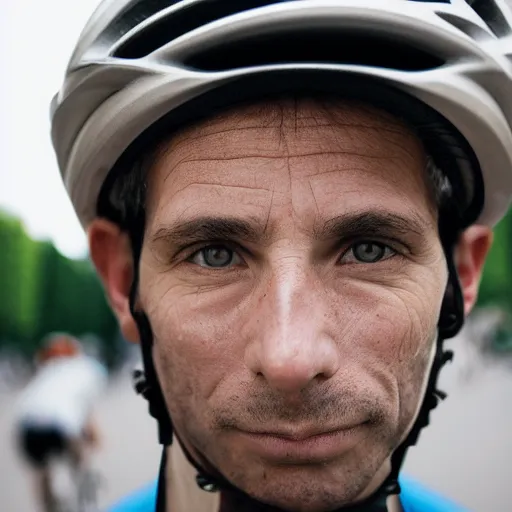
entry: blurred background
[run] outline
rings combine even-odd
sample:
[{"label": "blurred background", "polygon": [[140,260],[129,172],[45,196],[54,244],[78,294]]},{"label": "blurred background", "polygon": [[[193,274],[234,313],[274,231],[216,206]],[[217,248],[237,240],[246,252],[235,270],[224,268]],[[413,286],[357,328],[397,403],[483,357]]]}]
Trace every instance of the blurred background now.
[{"label": "blurred background", "polygon": [[[49,132],[49,102],[59,86],[68,59],[82,26],[98,2],[94,0],[71,2],[63,0],[2,0],[0,8],[0,309],[0,454],[0,510],[8,512],[37,510],[25,469],[16,452],[13,439],[13,417],[16,399],[34,373],[34,354],[40,340],[51,331],[66,331],[80,338],[89,353],[103,362],[109,371],[109,385],[98,405],[98,420],[103,440],[95,462],[105,479],[100,494],[101,507],[109,505],[126,493],[146,484],[156,476],[159,454],[154,423],[147,413],[145,402],[132,391],[130,371],[139,361],[138,349],[124,341],[104,298],[101,286],[87,257],[86,240],[62,186],[51,146]],[[434,413],[431,426],[422,434],[418,447],[410,450],[405,471],[477,512],[503,512],[510,509],[512,490],[509,479],[512,456],[512,254],[512,213],[497,227],[495,242],[486,266],[478,306],[461,334],[449,343],[456,352],[455,362],[443,371],[441,388],[450,394]]]}]

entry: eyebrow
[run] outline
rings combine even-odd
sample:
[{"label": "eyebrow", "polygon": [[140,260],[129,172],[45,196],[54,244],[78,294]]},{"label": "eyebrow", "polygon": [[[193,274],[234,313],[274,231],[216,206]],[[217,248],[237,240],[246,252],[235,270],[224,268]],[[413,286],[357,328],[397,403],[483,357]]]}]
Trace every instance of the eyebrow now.
[{"label": "eyebrow", "polygon": [[347,214],[336,217],[328,221],[319,229],[315,229],[314,234],[315,239],[320,240],[347,239],[352,237],[375,236],[386,234],[395,234],[396,236],[413,235],[420,236],[424,234],[429,225],[429,223],[420,217],[410,217],[390,212],[385,212],[377,210],[366,211]]},{"label": "eyebrow", "polygon": [[226,217],[201,217],[190,221],[179,222],[161,227],[156,232],[151,238],[152,242],[155,243],[162,241],[172,245],[188,245],[209,240],[237,240],[255,243],[266,241],[269,237],[265,230],[265,226],[259,226],[253,222],[249,222],[244,220]]}]

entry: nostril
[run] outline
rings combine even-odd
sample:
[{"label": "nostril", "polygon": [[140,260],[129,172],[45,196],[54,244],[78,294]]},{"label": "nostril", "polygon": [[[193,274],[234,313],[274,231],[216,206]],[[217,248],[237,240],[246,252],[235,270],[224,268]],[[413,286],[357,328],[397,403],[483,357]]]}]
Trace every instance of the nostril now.
[{"label": "nostril", "polygon": [[313,378],[316,380],[320,382],[323,382],[328,380],[332,377],[326,374],[328,373],[322,372],[320,373],[319,373]]}]

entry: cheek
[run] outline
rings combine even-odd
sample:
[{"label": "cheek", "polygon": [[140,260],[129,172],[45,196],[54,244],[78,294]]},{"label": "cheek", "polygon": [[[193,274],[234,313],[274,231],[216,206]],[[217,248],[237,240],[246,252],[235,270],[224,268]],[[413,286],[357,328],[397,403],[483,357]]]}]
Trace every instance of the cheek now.
[{"label": "cheek", "polygon": [[406,433],[410,430],[421,403],[425,385],[430,371],[432,351],[437,338],[438,309],[434,306],[440,299],[431,296],[429,301],[424,295],[427,290],[422,290],[422,294],[416,297],[409,295],[405,298],[397,295],[396,300],[381,308],[379,315],[388,317],[388,321],[381,331],[385,335],[395,333],[393,350],[388,353],[388,359],[382,352],[381,361],[387,361],[389,370],[396,382],[396,387],[398,394],[399,413],[398,420],[399,431]]},{"label": "cheek", "polygon": [[335,319],[332,332],[337,329],[336,337],[346,364],[352,366],[353,373],[361,381],[364,377],[374,389],[380,388],[389,401],[389,408],[394,410],[401,428],[405,429],[415,414],[429,369],[432,349],[436,339],[438,315],[443,295],[443,287],[438,275],[433,273],[420,279],[402,275],[400,281],[394,285],[358,280],[344,285],[343,293],[337,290],[330,299],[336,303]]},{"label": "cheek", "polygon": [[[163,287],[161,282],[152,292],[152,296],[160,299],[150,301],[155,307],[149,307],[146,311],[150,320],[154,337],[154,358],[156,367],[173,420],[177,427],[182,423],[190,423],[191,417],[198,428],[207,428],[211,420],[210,416],[215,398],[214,393],[220,383],[232,377],[233,373],[239,369],[236,365],[237,357],[237,301],[230,300],[230,304],[223,304],[219,295],[217,302],[211,293],[195,293],[185,292],[178,286],[173,289],[167,285],[165,292],[160,291]],[[202,302],[208,302],[209,308]],[[218,303],[218,307],[210,306]]]},{"label": "cheek", "polygon": [[437,325],[437,312],[431,310],[425,302],[419,297],[415,297],[410,294],[396,291],[381,294],[372,308],[371,321],[367,317],[365,323],[368,333],[366,337],[367,342],[366,349],[375,354],[382,363],[392,368],[403,364],[414,359],[422,353],[431,338],[432,329]]},{"label": "cheek", "polygon": [[401,401],[408,396],[407,402],[411,401],[416,402],[428,372],[432,348],[436,339],[438,314],[428,309],[420,308],[419,300],[416,304],[411,300],[407,301],[395,296],[395,300],[390,300],[385,303],[381,302],[375,311],[375,321],[372,326],[372,332],[368,337],[368,344],[366,348],[370,357],[388,373],[389,377],[396,381],[397,388]]},{"label": "cheek", "polygon": [[385,364],[393,366],[414,357],[417,353],[421,352],[426,340],[432,338],[432,330],[437,324],[443,293],[443,285],[435,271],[423,271],[421,277],[411,272],[402,275],[393,283],[387,273],[382,281],[375,275],[365,279],[361,276],[345,281],[339,288],[333,289],[328,301],[334,304],[335,325],[338,330],[337,337],[342,344],[346,339],[349,345],[366,357],[372,353]]}]

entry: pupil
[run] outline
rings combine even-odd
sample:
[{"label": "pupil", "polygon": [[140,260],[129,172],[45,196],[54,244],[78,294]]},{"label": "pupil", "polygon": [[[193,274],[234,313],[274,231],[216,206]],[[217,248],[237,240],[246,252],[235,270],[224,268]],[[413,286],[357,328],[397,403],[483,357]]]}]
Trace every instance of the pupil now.
[{"label": "pupil", "polygon": [[224,266],[230,263],[231,259],[231,253],[227,249],[220,247],[213,247],[206,250],[204,255],[206,263],[211,266],[217,267]]},{"label": "pupil", "polygon": [[383,252],[383,248],[377,244],[371,243],[362,243],[364,244],[359,244],[356,248],[355,254],[358,259],[365,262],[372,262],[376,261],[382,257]]}]

